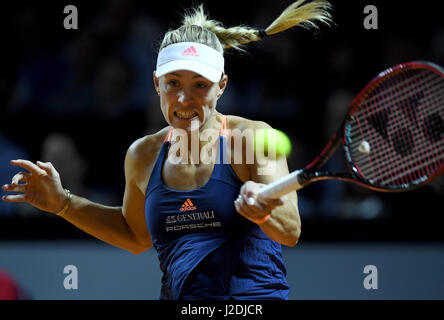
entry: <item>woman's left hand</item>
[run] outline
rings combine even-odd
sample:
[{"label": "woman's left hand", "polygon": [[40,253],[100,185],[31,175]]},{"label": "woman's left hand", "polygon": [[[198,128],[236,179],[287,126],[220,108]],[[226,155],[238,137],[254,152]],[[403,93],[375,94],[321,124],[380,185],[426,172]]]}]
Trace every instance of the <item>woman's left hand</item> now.
[{"label": "woman's left hand", "polygon": [[273,199],[259,200],[257,197],[258,191],[266,185],[252,181],[248,181],[240,188],[240,193],[238,197],[234,203],[236,210],[243,216],[253,222],[258,224],[263,223],[268,220],[270,216],[272,211],[275,207],[283,205],[283,201],[280,199]]}]

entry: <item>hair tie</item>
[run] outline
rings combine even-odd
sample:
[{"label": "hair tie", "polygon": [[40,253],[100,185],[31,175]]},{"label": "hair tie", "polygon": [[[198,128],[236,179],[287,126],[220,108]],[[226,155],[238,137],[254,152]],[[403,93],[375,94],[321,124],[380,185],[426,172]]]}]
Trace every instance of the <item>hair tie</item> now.
[{"label": "hair tie", "polygon": [[267,34],[265,30],[266,29],[259,29],[257,30],[259,34],[260,35],[258,35],[260,39],[262,39],[267,36]]}]

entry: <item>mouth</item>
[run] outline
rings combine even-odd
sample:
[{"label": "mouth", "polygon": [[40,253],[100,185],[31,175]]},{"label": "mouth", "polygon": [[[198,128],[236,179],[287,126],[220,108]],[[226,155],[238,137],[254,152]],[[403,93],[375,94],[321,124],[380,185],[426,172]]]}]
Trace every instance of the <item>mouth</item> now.
[{"label": "mouth", "polygon": [[176,117],[182,120],[190,120],[196,118],[198,115],[198,113],[193,111],[175,111],[174,114]]}]

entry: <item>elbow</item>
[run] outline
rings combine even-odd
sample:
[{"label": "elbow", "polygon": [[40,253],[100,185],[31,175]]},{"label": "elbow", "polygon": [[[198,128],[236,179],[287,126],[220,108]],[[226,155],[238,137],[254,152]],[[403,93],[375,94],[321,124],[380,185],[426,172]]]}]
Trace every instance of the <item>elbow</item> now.
[{"label": "elbow", "polygon": [[298,204],[294,204],[294,212],[292,209],[292,214],[294,214],[290,220],[292,222],[284,224],[287,226],[286,232],[287,230],[287,235],[286,240],[284,244],[289,247],[293,247],[296,246],[299,240],[301,233],[301,220],[299,216],[299,211],[297,205]]},{"label": "elbow", "polygon": [[141,241],[137,241],[131,245],[127,250],[133,254],[136,255],[138,255],[146,251],[151,248],[152,245],[151,241],[147,241],[139,242]]},{"label": "elbow", "polygon": [[150,248],[149,246],[143,246],[145,247],[139,246],[135,247],[133,247],[128,249],[128,251],[135,255],[138,255],[144,252]]},{"label": "elbow", "polygon": [[288,239],[288,240],[285,244],[286,246],[291,247],[295,247],[297,245],[299,238],[295,237],[290,238],[292,239]]},{"label": "elbow", "polygon": [[289,247],[293,247],[296,246],[299,240],[301,232],[301,230],[300,225],[297,229],[292,232],[291,236],[290,236],[285,244],[285,245]]},{"label": "elbow", "polygon": [[130,252],[134,255],[138,255],[145,251],[146,250],[129,250],[129,252]]},{"label": "elbow", "polygon": [[299,238],[298,234],[296,233],[290,233],[292,234],[288,234],[284,237],[280,237],[280,239],[272,239],[275,241],[279,243],[288,247],[293,247],[297,245]]},{"label": "elbow", "polygon": [[136,237],[134,238],[133,238],[131,242],[131,246],[128,249],[128,251],[135,255],[138,255],[146,251],[152,247],[152,244],[151,239],[147,239],[145,238],[141,239]]}]

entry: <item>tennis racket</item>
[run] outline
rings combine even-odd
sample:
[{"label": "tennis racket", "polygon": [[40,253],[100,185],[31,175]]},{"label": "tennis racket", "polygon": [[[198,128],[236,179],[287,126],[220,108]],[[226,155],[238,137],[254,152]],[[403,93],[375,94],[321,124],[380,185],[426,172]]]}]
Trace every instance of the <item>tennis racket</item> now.
[{"label": "tennis racket", "polygon": [[[379,192],[401,192],[415,189],[425,185],[444,172],[444,69],[433,63],[422,61],[416,61],[401,64],[383,71],[370,81],[352,101],[348,113],[339,129],[317,158],[304,168],[274,182],[261,189],[258,196],[264,198],[278,198],[292,191],[300,189],[315,181],[328,180],[338,180],[350,182]],[[342,144],[349,172],[334,173],[319,170],[331,157],[340,144]]]}]

